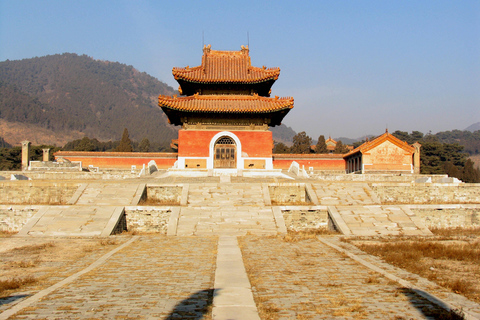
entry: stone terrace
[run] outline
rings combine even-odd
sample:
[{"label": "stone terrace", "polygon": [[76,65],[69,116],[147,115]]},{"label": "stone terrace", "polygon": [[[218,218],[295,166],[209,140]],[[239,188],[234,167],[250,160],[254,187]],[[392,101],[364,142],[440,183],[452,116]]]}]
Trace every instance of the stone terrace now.
[{"label": "stone terrace", "polygon": [[[0,239],[8,248],[22,242],[23,237],[43,236],[38,241],[46,241],[54,236],[105,236],[136,226],[138,232],[145,225],[159,224],[163,233],[118,236],[122,241],[116,248],[69,276],[60,277],[55,285],[43,288],[26,288],[10,298],[0,300],[0,319],[36,319],[53,318],[90,319],[94,318],[143,319],[270,319],[314,318],[318,319],[399,318],[426,319],[446,308],[462,309],[469,319],[480,318],[480,306],[441,288],[430,287],[407,283],[413,276],[366,256],[358,260],[359,250],[339,248],[338,235],[291,243],[281,235],[287,233],[286,218],[292,211],[287,224],[301,226],[293,219],[320,218],[321,224],[311,221],[305,224],[334,228],[346,235],[360,235],[431,234],[425,226],[425,215],[416,216],[416,210],[468,205],[474,216],[480,205],[476,188],[435,184],[435,194],[456,192],[470,197],[467,205],[440,203],[435,206],[404,203],[384,205],[384,196],[378,196],[382,183],[327,181],[303,179],[220,177],[194,177],[169,176],[161,172],[146,178],[98,181],[75,180],[67,182],[68,186],[76,186],[61,206],[18,201],[0,205],[0,226],[21,229],[18,236]],[[159,194],[152,205],[146,191],[149,186],[171,188],[164,205]],[[29,181],[29,186],[41,185],[46,194],[36,197],[43,200],[51,192],[57,195],[60,188],[43,188],[44,184],[56,186],[54,181],[44,180],[40,182]],[[26,181],[2,181],[0,185],[0,192],[9,192],[9,187]],[[268,189],[277,186],[289,191],[277,199]],[[173,204],[171,190],[177,190],[179,201]],[[389,192],[406,193],[404,186],[396,191],[388,183]],[[469,225],[479,224],[472,217]]]}]

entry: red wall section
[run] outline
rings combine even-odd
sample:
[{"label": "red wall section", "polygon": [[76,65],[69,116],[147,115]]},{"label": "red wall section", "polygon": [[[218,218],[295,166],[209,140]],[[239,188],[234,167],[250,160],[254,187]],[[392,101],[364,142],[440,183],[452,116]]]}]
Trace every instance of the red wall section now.
[{"label": "red wall section", "polygon": [[213,137],[219,131],[205,131],[183,130],[179,130],[178,135],[178,157],[209,157],[209,147],[210,141]]},{"label": "red wall section", "polygon": [[304,166],[307,171],[311,166],[316,170],[338,170],[345,171],[345,161],[341,155],[334,155],[326,154],[328,155],[316,154],[273,154],[273,165],[274,169],[288,169],[293,161],[296,161],[300,166]]},{"label": "red wall section", "polygon": [[[178,147],[178,156],[183,157],[208,157],[210,142],[215,135],[222,131],[206,131],[184,130],[179,130]],[[242,152],[247,153],[249,157],[271,157],[273,144],[272,133],[269,131],[229,131],[238,137],[242,145]]]},{"label": "red wall section", "polygon": [[233,132],[240,140],[242,144],[242,152],[248,154],[248,157],[271,157],[273,145],[272,132],[268,131],[239,131],[237,132]]},{"label": "red wall section", "polygon": [[151,160],[155,161],[158,167],[164,169],[172,167],[177,159],[177,153],[135,153],[113,152],[76,152],[60,151],[54,154],[56,160],[60,157],[73,161],[81,161],[83,167],[87,167],[92,164],[94,167],[105,168],[130,169],[133,164],[138,168],[142,168],[144,163],[146,166]]}]

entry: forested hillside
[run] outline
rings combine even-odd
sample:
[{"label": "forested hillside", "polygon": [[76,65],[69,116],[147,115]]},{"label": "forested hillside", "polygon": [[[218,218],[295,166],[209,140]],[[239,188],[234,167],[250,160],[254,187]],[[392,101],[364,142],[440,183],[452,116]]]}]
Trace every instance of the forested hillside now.
[{"label": "forested hillside", "polygon": [[[170,95],[176,93],[172,88],[145,73],[141,73],[132,67],[121,63],[95,60],[87,56],[66,53],[61,55],[55,55],[17,61],[8,61],[0,62],[0,118],[2,122],[1,135],[8,142],[18,144],[21,140],[30,138],[18,133],[16,140],[8,129],[16,124],[33,125],[54,132],[56,137],[66,137],[61,141],[42,141],[37,138],[37,143],[57,143],[62,144],[85,135],[104,140],[119,140],[125,127],[129,129],[132,139],[139,140],[147,138],[154,143],[161,143],[168,146],[170,140],[176,137],[178,130],[169,124],[164,114],[157,106],[158,94]],[[47,136],[44,140],[52,140]]]},{"label": "forested hillside", "polygon": [[[174,89],[145,73],[141,73],[132,67],[117,62],[99,61],[87,56],[67,53],[22,60],[0,62],[0,137],[10,144],[19,145],[22,140],[28,140],[36,144],[54,144],[61,146],[69,142],[86,136],[103,141],[112,141],[119,140],[125,127],[133,141],[140,141],[145,138],[149,140],[156,150],[167,150],[171,140],[176,138],[178,128],[169,124],[165,115],[157,106],[158,95],[171,95],[176,93]],[[295,133],[292,129],[282,125],[273,129],[274,140],[287,142],[291,140]]]}]

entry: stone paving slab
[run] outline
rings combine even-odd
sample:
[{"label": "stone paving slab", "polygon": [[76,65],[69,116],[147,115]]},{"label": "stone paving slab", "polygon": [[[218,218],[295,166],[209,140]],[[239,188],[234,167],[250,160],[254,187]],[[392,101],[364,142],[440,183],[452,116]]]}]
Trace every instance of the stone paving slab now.
[{"label": "stone paving slab", "polygon": [[338,206],[356,205],[355,206],[363,205],[380,204],[380,202],[371,188],[365,183],[348,183],[328,182],[320,183],[316,182],[311,184],[317,197],[319,205]]},{"label": "stone paving slab", "polygon": [[[103,206],[50,206],[41,212],[41,216],[36,219],[32,219],[32,223],[25,225],[18,235],[41,236],[107,236],[111,234],[117,223],[120,215],[123,211],[123,207]],[[114,221],[111,221],[113,217]]]},{"label": "stone paving slab", "polygon": [[[386,278],[316,239],[288,241],[278,235],[269,237],[250,235],[238,239],[239,247],[235,236],[221,237],[217,245],[217,237],[186,237],[140,236],[135,241],[128,243],[92,268],[83,272],[67,283],[57,286],[15,315],[10,319],[167,319],[254,319],[258,319],[257,309],[261,319],[333,319],[432,319],[444,310],[410,288]],[[380,266],[396,276],[410,281],[416,276],[386,264],[348,244],[340,242],[338,237],[327,237],[326,241],[348,249],[369,262]],[[480,311],[480,307],[460,296],[447,293],[438,286],[428,284],[419,288],[426,292],[432,291],[436,296],[452,305],[461,307],[473,314]],[[425,282],[420,279],[414,283],[418,286]],[[0,320],[8,318],[2,313]]]},{"label": "stone paving slab", "polygon": [[170,317],[169,319],[199,319],[203,316],[207,319],[211,318],[211,307],[213,299],[215,266],[217,247],[217,237],[177,237],[143,236],[110,257],[99,266],[83,274],[75,280],[48,293],[45,297],[19,312],[9,319],[158,319]]},{"label": "stone paving slab", "polygon": [[296,241],[286,241],[281,237],[261,237],[250,235],[239,238],[240,245],[252,287],[252,290],[261,319],[393,319],[431,319],[447,311],[419,295],[414,291],[388,279],[316,239],[311,239]]},{"label": "stone paving slab", "polygon": [[123,205],[123,206],[132,205],[132,201],[139,192],[143,192],[143,190],[138,190],[139,183],[120,183],[91,183],[86,186],[82,194],[78,198],[75,204],[78,205],[114,205],[118,206]]},{"label": "stone paving slab", "polygon": [[[238,319],[250,319],[252,320],[259,319],[248,278],[243,263],[242,256],[236,237],[230,236],[221,236],[218,243],[217,266],[215,276],[215,294],[213,304],[213,318],[217,320]],[[237,312],[242,309],[241,317]]]},{"label": "stone paving slab", "polygon": [[432,234],[426,227],[421,220],[417,218],[411,210],[402,206],[379,206],[342,206],[328,207],[330,217],[337,227],[339,231],[346,235],[368,236],[383,235],[430,235]]}]

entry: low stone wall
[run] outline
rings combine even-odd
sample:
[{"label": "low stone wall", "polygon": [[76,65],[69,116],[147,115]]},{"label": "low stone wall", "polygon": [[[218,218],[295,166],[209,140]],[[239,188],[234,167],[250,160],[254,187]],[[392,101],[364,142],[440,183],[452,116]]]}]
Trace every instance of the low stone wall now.
[{"label": "low stone wall", "polygon": [[300,231],[316,229],[328,229],[328,212],[325,210],[312,210],[306,209],[304,210],[282,210],[283,216],[287,230],[296,231]]},{"label": "low stone wall", "polygon": [[27,222],[38,212],[39,208],[37,207],[27,207],[5,206],[0,206],[0,232],[16,232],[20,231]]},{"label": "low stone wall", "polygon": [[49,171],[44,172],[38,171],[0,171],[0,177],[4,177],[6,180],[10,180],[11,175],[14,174],[26,176],[32,180],[115,180],[122,179],[137,178],[140,173],[141,169],[131,170],[107,170],[99,172],[91,172],[85,171],[79,172]]},{"label": "low stone wall", "polygon": [[465,228],[480,227],[480,208],[455,208],[449,209],[438,208],[434,209],[412,209],[413,212],[423,221],[427,228],[454,228],[458,227]]},{"label": "low stone wall", "polygon": [[140,204],[147,205],[180,205],[181,197],[183,188],[180,186],[155,186],[147,185],[145,193],[142,198]]},{"label": "low stone wall", "polygon": [[480,184],[434,184],[430,183],[414,184],[394,184],[372,183],[370,186],[383,204],[480,204]]},{"label": "low stone wall", "polygon": [[125,209],[125,213],[127,228],[128,231],[138,232],[167,234],[168,222],[171,214],[171,210],[167,208],[162,208],[141,206],[136,208],[126,207]]},{"label": "low stone wall", "polygon": [[304,205],[308,204],[306,191],[305,184],[301,183],[293,184],[281,184],[269,185],[269,191],[272,205]]},{"label": "low stone wall", "polygon": [[30,181],[0,181],[0,204],[45,204],[54,205],[65,204],[68,202],[80,185],[80,183],[58,182]]},{"label": "low stone wall", "polygon": [[309,172],[310,178],[317,180],[324,181],[347,181],[358,182],[362,181],[369,182],[413,182],[420,178],[431,178],[433,182],[434,182],[443,178],[448,177],[448,175],[429,175],[407,174],[354,174],[336,173],[325,171],[316,171],[316,170],[312,173]]}]

